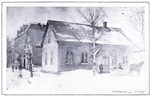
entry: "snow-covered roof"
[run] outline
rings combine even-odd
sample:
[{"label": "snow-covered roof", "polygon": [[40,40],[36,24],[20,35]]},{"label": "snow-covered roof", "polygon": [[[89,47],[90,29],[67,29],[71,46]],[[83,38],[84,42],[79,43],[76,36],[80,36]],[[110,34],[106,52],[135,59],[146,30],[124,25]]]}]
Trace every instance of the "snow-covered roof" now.
[{"label": "snow-covered roof", "polygon": [[[92,27],[90,27],[90,25],[81,24],[77,23],[73,23],[58,21],[48,20],[48,22],[55,35],[57,40],[60,41],[70,41],[81,42],[85,42],[92,43],[93,41]],[[107,44],[124,45],[131,45],[132,43],[126,36],[120,28],[116,28],[108,27],[104,28],[104,27],[97,26],[95,30],[95,36],[93,36],[97,39],[96,43],[101,44]]]},{"label": "snow-covered roof", "polygon": [[[27,30],[30,34],[31,35],[28,34],[30,38],[29,39],[31,40],[32,44],[36,42],[36,45],[41,45],[41,43],[43,39],[44,38],[42,38],[44,33],[43,33],[45,29],[45,25],[39,23],[35,24],[36,23],[30,23],[32,24],[27,24],[29,25],[24,27],[27,29],[21,30],[23,31],[19,33],[15,39],[16,40],[21,37],[24,37],[21,35],[26,34]],[[32,31],[29,29],[34,29]]]}]

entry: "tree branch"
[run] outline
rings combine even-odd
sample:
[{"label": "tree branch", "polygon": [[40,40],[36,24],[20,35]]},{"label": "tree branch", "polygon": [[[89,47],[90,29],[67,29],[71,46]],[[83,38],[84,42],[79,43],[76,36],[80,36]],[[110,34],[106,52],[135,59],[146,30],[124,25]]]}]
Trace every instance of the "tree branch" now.
[{"label": "tree branch", "polygon": [[85,20],[86,18],[87,22],[92,23],[86,16],[86,15],[82,13],[80,9],[77,8],[77,10],[84,18]]}]

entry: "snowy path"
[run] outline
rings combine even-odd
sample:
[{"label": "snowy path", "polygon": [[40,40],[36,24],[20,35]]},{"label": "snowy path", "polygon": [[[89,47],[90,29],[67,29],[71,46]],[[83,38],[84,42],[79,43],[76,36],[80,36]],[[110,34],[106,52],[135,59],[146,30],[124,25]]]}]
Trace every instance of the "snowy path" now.
[{"label": "snowy path", "polygon": [[33,75],[35,76],[31,77],[30,76],[30,72],[27,70],[22,69],[23,78],[18,78],[19,72],[19,70],[15,70],[15,72],[12,72],[11,68],[8,68],[7,71],[7,90],[86,90],[90,89],[90,90],[109,89],[144,89],[144,77],[142,76],[133,76],[135,77],[127,76],[114,76],[111,74],[98,74],[95,76],[93,76],[93,74],[91,70],[81,70],[81,69],[73,71],[66,72],[62,72],[60,75],[56,74],[45,73],[39,72],[34,72]]}]

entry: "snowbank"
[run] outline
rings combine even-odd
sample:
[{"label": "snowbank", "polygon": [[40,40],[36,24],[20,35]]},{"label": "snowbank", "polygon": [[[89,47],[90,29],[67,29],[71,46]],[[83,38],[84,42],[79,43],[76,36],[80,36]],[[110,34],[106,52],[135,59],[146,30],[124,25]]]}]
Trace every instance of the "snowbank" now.
[{"label": "snowbank", "polygon": [[24,70],[23,68],[22,73],[23,77],[21,78],[18,77],[19,73],[19,70],[15,70],[15,72],[11,72],[13,71],[9,68],[7,70],[7,90],[17,90],[19,93],[19,90],[50,90],[48,91],[53,90],[92,90],[117,89],[140,89],[140,90],[144,89],[145,85],[144,81],[144,77],[143,73],[141,76],[137,76],[121,75],[123,76],[111,75],[115,73],[113,73],[107,74],[109,73],[102,74],[98,74],[97,72],[96,76],[93,76],[93,71],[91,70],[83,70],[81,69],[73,71],[63,72],[60,74],[59,75],[57,74],[43,73],[38,71],[33,73],[33,77],[30,77],[30,73],[28,70]]}]

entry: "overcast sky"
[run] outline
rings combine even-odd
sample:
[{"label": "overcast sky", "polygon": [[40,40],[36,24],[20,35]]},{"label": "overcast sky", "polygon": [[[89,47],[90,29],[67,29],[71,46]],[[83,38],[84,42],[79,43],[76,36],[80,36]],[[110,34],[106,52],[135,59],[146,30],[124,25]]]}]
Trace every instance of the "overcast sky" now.
[{"label": "overcast sky", "polygon": [[[16,37],[17,32],[23,24],[34,23],[41,23],[46,24],[47,22],[47,20],[52,20],[63,21],[70,22],[85,23],[74,7],[7,7],[7,36],[12,38]],[[134,40],[135,42],[139,42],[137,37],[138,35],[131,29],[130,28],[127,22],[125,16],[121,13],[125,13],[127,11],[126,8],[116,7],[106,7],[104,8],[107,15],[107,17],[105,17],[105,21],[107,21],[107,25],[108,27],[112,27],[121,28],[131,40]],[[102,25],[103,24],[99,25],[102,26]]]}]

